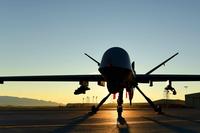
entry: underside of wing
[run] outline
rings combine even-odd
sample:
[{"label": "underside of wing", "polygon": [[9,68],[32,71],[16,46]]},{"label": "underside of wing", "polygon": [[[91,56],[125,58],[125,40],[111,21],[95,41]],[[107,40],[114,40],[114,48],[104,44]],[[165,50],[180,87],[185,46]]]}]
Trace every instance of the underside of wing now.
[{"label": "underside of wing", "polygon": [[157,74],[151,75],[138,74],[136,77],[137,82],[142,83],[148,83],[153,81],[156,82],[157,80],[157,82],[161,81],[159,82],[166,81],[200,81],[200,75],[180,75],[170,74],[166,75],[160,74],[161,75]]},{"label": "underside of wing", "polygon": [[39,76],[40,75],[36,76],[10,76],[0,77],[0,83],[3,83],[9,81],[47,81],[45,82],[52,81],[59,82],[72,81],[70,82],[77,81],[105,81],[105,79],[100,75],[43,75]]}]

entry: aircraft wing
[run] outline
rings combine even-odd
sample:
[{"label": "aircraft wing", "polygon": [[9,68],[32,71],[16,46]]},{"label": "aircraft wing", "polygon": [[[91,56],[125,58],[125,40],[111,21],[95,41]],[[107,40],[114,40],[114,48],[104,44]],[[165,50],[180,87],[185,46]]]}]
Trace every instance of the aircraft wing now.
[{"label": "aircraft wing", "polygon": [[39,76],[8,76],[0,77],[0,83],[3,84],[4,82],[11,81],[31,81],[29,82],[36,81],[53,81],[57,82],[61,81],[59,82],[72,81],[105,81],[105,79],[100,75],[49,75],[41,76],[37,75]]},{"label": "aircraft wing", "polygon": [[[68,81],[72,82],[81,81],[106,81],[103,76],[99,74],[96,75],[46,75],[28,76],[6,76],[0,77],[0,83],[3,84],[4,82],[15,81],[27,81],[31,82],[34,81],[59,82],[63,82]],[[200,81],[200,75],[180,75],[170,74],[166,75],[160,74],[153,74],[149,75],[143,74],[137,74],[136,77],[136,81],[139,83],[145,83],[154,82],[171,81]]]},{"label": "aircraft wing", "polygon": [[136,74],[136,79],[138,83],[144,83],[155,82],[170,81],[200,81],[200,75],[180,75],[170,74],[166,75],[160,74],[153,74],[149,75],[143,74],[138,74],[137,76]]}]

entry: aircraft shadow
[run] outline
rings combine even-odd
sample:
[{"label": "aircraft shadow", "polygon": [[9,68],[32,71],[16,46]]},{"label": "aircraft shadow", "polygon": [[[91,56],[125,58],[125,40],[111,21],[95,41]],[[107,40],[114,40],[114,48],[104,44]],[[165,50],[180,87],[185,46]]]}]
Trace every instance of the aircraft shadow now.
[{"label": "aircraft shadow", "polygon": [[89,118],[89,117],[93,115],[93,114],[89,112],[90,113],[85,113],[87,114],[83,115],[70,119],[70,122],[63,127],[55,130],[51,133],[67,133],[71,131],[79,124],[83,122]]},{"label": "aircraft shadow", "polygon": [[169,114],[163,114],[164,116],[177,119],[182,120],[188,121],[194,123],[200,124],[200,121],[195,121],[195,120],[183,117],[171,115]]},{"label": "aircraft shadow", "polygon": [[185,128],[187,127],[182,127],[174,125],[164,122],[162,122],[158,120],[152,118],[144,117],[143,118],[147,120],[152,121],[164,127],[174,131],[178,133],[199,133],[193,130]]},{"label": "aircraft shadow", "polygon": [[124,117],[124,121],[123,124],[121,124],[117,123],[118,133],[130,133],[129,126]]}]

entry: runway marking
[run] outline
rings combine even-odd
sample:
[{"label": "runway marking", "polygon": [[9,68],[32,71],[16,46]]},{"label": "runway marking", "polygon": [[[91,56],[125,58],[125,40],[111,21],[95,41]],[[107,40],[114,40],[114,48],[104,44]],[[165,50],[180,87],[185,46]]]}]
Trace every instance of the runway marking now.
[{"label": "runway marking", "polygon": [[[69,125],[85,126],[100,126],[111,125],[115,125],[117,124],[117,120],[116,122],[108,122],[92,123],[88,123],[72,124],[48,124],[36,125],[38,124],[32,125],[0,125],[0,129],[16,128],[40,128],[45,127],[43,128],[50,127],[63,127]],[[156,123],[153,121],[149,120],[145,120],[143,121],[128,121],[127,123],[128,125],[137,124],[141,124]],[[177,120],[158,120],[158,121],[163,123],[178,122],[185,122],[188,120],[181,120],[175,119]],[[194,121],[199,122],[200,120],[196,120]]]}]

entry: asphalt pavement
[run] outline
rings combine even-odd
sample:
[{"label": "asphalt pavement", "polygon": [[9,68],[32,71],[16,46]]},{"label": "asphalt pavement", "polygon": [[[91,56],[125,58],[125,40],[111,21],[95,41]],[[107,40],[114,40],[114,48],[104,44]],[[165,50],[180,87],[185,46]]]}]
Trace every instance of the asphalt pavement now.
[{"label": "asphalt pavement", "polygon": [[106,109],[100,110],[97,114],[91,115],[87,109],[75,108],[77,109],[59,110],[12,110],[0,111],[0,133],[62,133],[160,133],[200,133],[200,110],[196,109],[184,108],[177,108],[163,109],[164,113],[159,115],[151,109],[124,109],[123,115],[127,123],[123,125],[117,124],[117,113],[115,109]]}]

